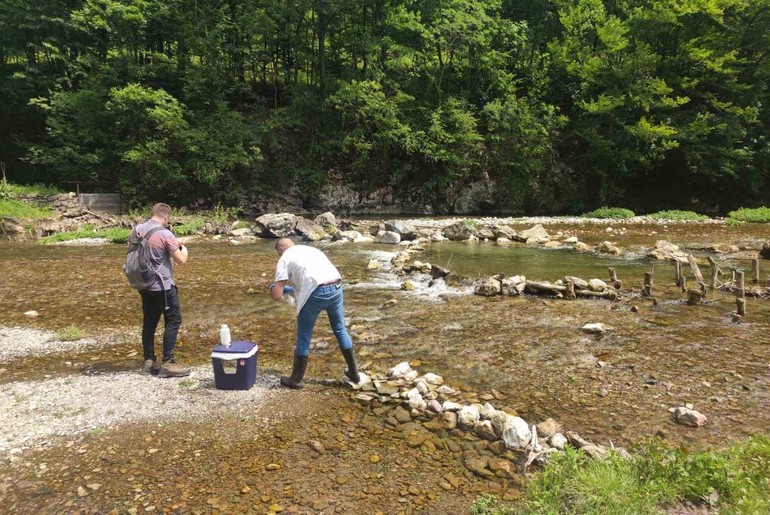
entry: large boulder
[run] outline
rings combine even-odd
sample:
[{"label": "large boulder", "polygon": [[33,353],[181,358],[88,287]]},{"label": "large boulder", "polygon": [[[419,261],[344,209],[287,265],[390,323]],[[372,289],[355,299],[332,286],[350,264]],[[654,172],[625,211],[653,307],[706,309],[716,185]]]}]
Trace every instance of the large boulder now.
[{"label": "large boulder", "polygon": [[414,239],[416,235],[416,231],[414,225],[406,221],[400,220],[386,221],[384,225],[386,231],[394,232],[399,234],[401,240],[410,240]]},{"label": "large boulder", "polygon": [[516,240],[517,232],[512,228],[508,226],[495,226],[491,229],[493,229],[494,235],[496,239],[503,238],[510,240]]},{"label": "large boulder", "polygon": [[401,237],[398,232],[388,231],[379,231],[375,238],[376,243],[396,244],[400,243]]},{"label": "large boulder", "polygon": [[309,241],[318,241],[323,239],[325,235],[324,227],[308,219],[301,217],[299,217],[296,224],[295,231],[302,239]]},{"label": "large boulder", "polygon": [[442,235],[446,238],[453,241],[466,241],[476,236],[475,226],[471,223],[463,221],[459,221],[442,229]]},{"label": "large boulder", "polygon": [[23,234],[25,231],[24,227],[16,220],[9,217],[7,217],[0,220],[0,234]]},{"label": "large boulder", "polygon": [[660,240],[655,243],[655,248],[648,253],[648,256],[654,259],[670,261],[678,261],[682,263],[688,263],[687,254],[676,245],[665,240]]},{"label": "large boulder", "polygon": [[526,287],[526,280],[525,276],[514,276],[512,277],[503,279],[501,283],[502,292],[505,295],[511,296],[522,295]]},{"label": "large boulder", "polygon": [[531,440],[531,431],[526,421],[518,417],[508,415],[505,420],[502,430],[501,437],[508,449],[522,449],[526,447]]},{"label": "large boulder", "polygon": [[328,229],[336,227],[338,223],[336,218],[334,214],[330,212],[326,212],[319,215],[314,219],[314,223],[321,226],[325,229],[329,230]]},{"label": "large boulder", "polygon": [[550,236],[541,224],[537,224],[529,229],[523,231],[517,235],[517,239],[522,240],[529,244],[538,243],[542,243],[546,241],[550,240]]},{"label": "large boulder", "polygon": [[477,238],[484,240],[496,240],[495,234],[493,229],[487,226],[483,226],[477,230]]},{"label": "large boulder", "polygon": [[276,238],[285,237],[293,235],[297,224],[297,217],[290,213],[279,213],[277,214],[265,214],[256,219],[256,227],[257,231],[262,237],[271,238]]},{"label": "large boulder", "polygon": [[489,296],[487,297],[495,296],[500,294],[502,290],[502,286],[501,281],[494,277],[490,277],[488,278],[482,279],[474,285],[474,294],[482,296]]}]

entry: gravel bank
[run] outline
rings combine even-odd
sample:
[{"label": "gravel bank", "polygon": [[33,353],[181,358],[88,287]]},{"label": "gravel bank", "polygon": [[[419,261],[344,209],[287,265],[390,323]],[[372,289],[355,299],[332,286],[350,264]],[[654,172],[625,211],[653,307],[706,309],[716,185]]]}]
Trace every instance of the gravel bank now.
[{"label": "gravel bank", "polygon": [[46,445],[60,437],[119,424],[152,420],[216,420],[217,416],[225,413],[247,416],[254,412],[255,407],[268,401],[277,394],[272,389],[277,383],[277,378],[258,373],[256,386],[247,391],[227,391],[215,390],[212,366],[201,366],[194,369],[188,378],[157,378],[137,372],[127,372],[97,376],[73,376],[49,380],[11,383],[0,386],[0,461],[13,460],[24,450]]},{"label": "gravel bank", "polygon": [[24,328],[0,326],[0,362],[6,362],[13,358],[28,355],[33,355],[53,354],[63,352],[80,352],[90,349],[112,345],[112,340],[97,340],[88,338],[72,341],[65,341],[59,340],[55,332]]}]

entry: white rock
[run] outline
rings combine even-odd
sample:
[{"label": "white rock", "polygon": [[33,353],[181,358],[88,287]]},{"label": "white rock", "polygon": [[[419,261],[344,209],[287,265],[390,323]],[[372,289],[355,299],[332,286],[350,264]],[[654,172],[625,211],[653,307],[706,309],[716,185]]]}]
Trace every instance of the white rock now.
[{"label": "white rock", "polygon": [[707,417],[699,412],[685,407],[677,407],[674,411],[674,418],[677,423],[693,427],[699,427],[705,425],[708,421]]},{"label": "white rock", "polygon": [[418,390],[415,388],[407,392],[408,401],[410,408],[421,411],[427,409],[427,404]]},{"label": "white rock", "polygon": [[588,290],[596,292],[604,292],[607,288],[607,284],[603,281],[596,278],[594,278],[588,281]]},{"label": "white rock", "polygon": [[418,379],[416,382],[415,386],[418,391],[419,391],[421,395],[426,396],[430,391],[426,382],[422,379]]},{"label": "white rock", "polygon": [[491,419],[492,415],[497,411],[490,403],[485,403],[487,404],[482,405],[479,409],[480,416],[485,419]]},{"label": "white rock", "polygon": [[404,379],[408,382],[410,382],[417,378],[419,374],[417,371],[412,369],[413,370],[410,370],[405,374]]},{"label": "white rock", "polygon": [[433,412],[441,414],[444,411],[442,405],[437,400],[433,399],[428,402],[427,409]]},{"label": "white rock", "polygon": [[33,318],[38,316],[39,314],[38,312],[34,310],[31,310],[24,313],[24,316],[31,317]]},{"label": "white rock", "polygon": [[529,426],[522,418],[508,415],[502,434],[502,438],[505,444],[508,449],[523,449],[528,445],[531,439],[531,432]]},{"label": "white rock", "polygon": [[442,385],[442,386],[437,387],[436,392],[443,395],[452,395],[456,393],[456,390],[446,385]]},{"label": "white rock", "polygon": [[423,378],[428,384],[437,385],[441,385],[445,382],[444,381],[442,377],[432,373],[426,373],[423,377]]},{"label": "white rock", "polygon": [[397,365],[389,370],[388,377],[392,379],[397,379],[404,378],[407,373],[411,371],[411,368],[408,362],[402,362]]},{"label": "white rock", "polygon": [[592,334],[602,334],[606,332],[608,328],[604,324],[600,323],[588,323],[581,327],[581,330],[587,333]]},{"label": "white rock", "polygon": [[460,411],[463,407],[461,404],[449,401],[445,401],[443,404],[443,410],[446,411],[455,412]]},{"label": "white rock", "polygon": [[573,236],[564,240],[564,243],[567,244],[574,244],[579,242],[578,238],[574,236]]},{"label": "white rock", "polygon": [[380,268],[380,264],[378,260],[376,259],[371,259],[368,263],[366,267],[366,270],[373,271],[379,270]]},{"label": "white rock", "polygon": [[468,427],[472,427],[476,422],[480,420],[480,415],[478,409],[473,406],[465,406],[458,412],[458,424]]},{"label": "white rock", "polygon": [[562,433],[556,433],[551,436],[549,440],[549,444],[553,447],[557,449],[563,450],[567,443],[567,439]]}]

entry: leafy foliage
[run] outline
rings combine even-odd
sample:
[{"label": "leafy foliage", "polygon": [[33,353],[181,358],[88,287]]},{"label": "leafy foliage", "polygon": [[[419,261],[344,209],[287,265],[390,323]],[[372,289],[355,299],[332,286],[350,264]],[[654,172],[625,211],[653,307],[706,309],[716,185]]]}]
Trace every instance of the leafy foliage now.
[{"label": "leafy foliage", "polygon": [[673,210],[665,210],[650,214],[649,217],[655,219],[673,220],[692,221],[704,221],[709,219],[709,217],[705,215],[701,215],[693,211]]},{"label": "leafy foliage", "polygon": [[732,220],[742,222],[765,223],[770,223],[770,208],[765,206],[757,208],[742,208],[729,212],[727,216],[728,220]]},{"label": "leafy foliage", "polygon": [[590,218],[613,219],[626,219],[634,217],[635,213],[629,209],[612,207],[603,206],[593,211],[582,214],[583,217]]},{"label": "leafy foliage", "polygon": [[67,186],[69,181],[88,181],[93,189],[121,192],[133,206],[164,200],[182,204],[238,206],[257,194],[290,190],[311,206],[314,193],[330,179],[346,181],[362,192],[389,185],[398,192],[417,191],[428,204],[450,207],[460,188],[487,178],[497,184],[499,210],[534,212],[581,212],[606,203],[648,211],[671,205],[739,206],[762,199],[770,192],[770,34],[770,0],[611,2],[604,0],[541,1],[522,4],[508,0],[387,1],[282,2],[247,0],[231,3],[146,0],[7,0],[0,9],[0,96],[0,149],[11,180]]}]

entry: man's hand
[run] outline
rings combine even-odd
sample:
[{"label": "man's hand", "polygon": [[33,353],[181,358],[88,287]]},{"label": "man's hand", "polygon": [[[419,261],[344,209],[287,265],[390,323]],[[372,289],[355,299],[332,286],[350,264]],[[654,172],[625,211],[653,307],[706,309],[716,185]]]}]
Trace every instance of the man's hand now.
[{"label": "man's hand", "polygon": [[186,263],[188,259],[188,250],[186,246],[180,245],[178,249],[172,253],[171,252],[171,257],[175,264],[182,265]]}]

